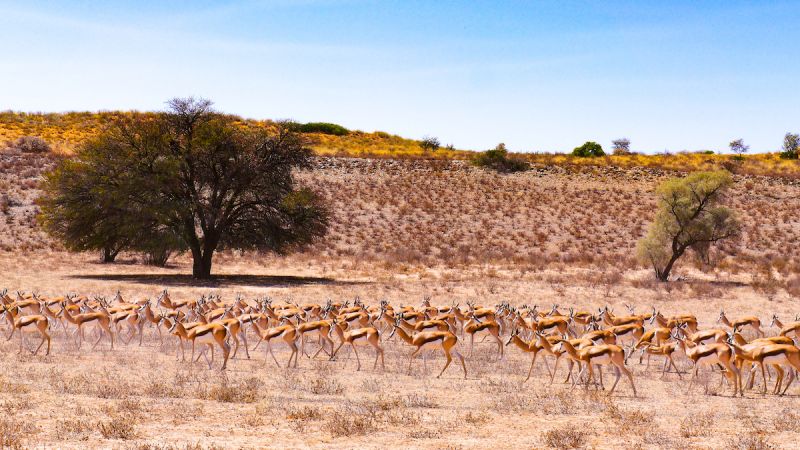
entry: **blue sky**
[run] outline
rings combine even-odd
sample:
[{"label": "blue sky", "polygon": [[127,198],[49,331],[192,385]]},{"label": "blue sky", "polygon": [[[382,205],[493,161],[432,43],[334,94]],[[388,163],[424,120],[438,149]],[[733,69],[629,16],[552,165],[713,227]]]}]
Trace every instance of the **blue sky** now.
[{"label": "blue sky", "polygon": [[289,118],[301,121],[329,121],[365,131],[382,130],[413,138],[432,135],[459,148],[484,149],[503,141],[514,151],[567,151],[589,139],[608,147],[613,138],[628,137],[634,150],[650,152],[727,148],[728,141],[742,137],[753,151],[776,151],[786,131],[800,132],[800,2],[675,1],[663,2],[624,2],[271,0],[219,2],[135,1],[0,1],[0,109],[43,111],[122,109],[160,110],[169,97],[194,95],[213,99],[218,110],[255,118]]}]

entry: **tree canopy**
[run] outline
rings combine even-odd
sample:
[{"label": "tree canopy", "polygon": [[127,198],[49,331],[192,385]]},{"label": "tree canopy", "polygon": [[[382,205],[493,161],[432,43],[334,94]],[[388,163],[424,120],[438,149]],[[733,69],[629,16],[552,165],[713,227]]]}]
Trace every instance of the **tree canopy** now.
[{"label": "tree canopy", "polygon": [[733,211],[721,204],[725,190],[733,183],[729,173],[725,171],[717,172],[697,172],[682,178],[668,180],[658,187],[658,211],[646,235],[638,244],[638,254],[641,260],[652,267],[657,278],[662,281],[667,281],[674,264],[690,249],[705,259],[712,245],[722,240],[737,237],[740,232],[740,223]]},{"label": "tree canopy", "polygon": [[587,141],[582,145],[574,149],[572,153],[573,156],[584,157],[596,157],[605,155],[601,145],[596,142],[591,141]]},{"label": "tree canopy", "polygon": [[287,123],[280,123],[274,131],[236,127],[229,117],[213,112],[209,100],[171,99],[168,112],[156,115],[124,117],[78,150],[76,158],[66,161],[46,176],[43,196],[40,201],[44,226],[71,249],[80,250],[124,247],[143,251],[157,249],[164,251],[188,249],[193,257],[193,277],[210,278],[213,253],[223,247],[283,252],[312,241],[326,232],[329,213],[317,194],[296,184],[292,171],[311,168],[312,154],[302,137]]}]

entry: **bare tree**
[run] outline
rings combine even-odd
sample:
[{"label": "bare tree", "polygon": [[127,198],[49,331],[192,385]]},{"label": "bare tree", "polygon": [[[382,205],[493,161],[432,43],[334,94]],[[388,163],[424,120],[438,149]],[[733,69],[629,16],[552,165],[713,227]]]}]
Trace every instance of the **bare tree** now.
[{"label": "bare tree", "polygon": [[621,155],[630,154],[630,140],[626,138],[621,138],[612,141],[612,149],[614,155]]}]

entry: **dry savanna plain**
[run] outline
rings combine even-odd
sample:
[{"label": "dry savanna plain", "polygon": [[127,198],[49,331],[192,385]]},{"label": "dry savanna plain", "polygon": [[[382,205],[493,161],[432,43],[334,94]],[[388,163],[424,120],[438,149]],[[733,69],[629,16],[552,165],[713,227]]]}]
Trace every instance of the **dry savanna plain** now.
[{"label": "dry savanna plain", "polygon": [[[40,174],[61,156],[0,152],[0,288],[54,297],[69,293],[111,299],[118,291],[125,301],[156,300],[164,288],[173,300],[188,300],[211,294],[231,303],[238,295],[251,305],[268,296],[274,306],[290,302],[302,304],[362,300],[368,309],[385,299],[397,310],[405,304],[419,309],[425,297],[436,307],[457,304],[466,311],[468,302],[492,308],[504,302],[516,308],[538,305],[540,311],[597,311],[606,305],[619,315],[651,313],[653,307],[665,316],[696,314],[700,329],[728,327],[716,322],[722,308],[730,318],[757,315],[767,336],[779,334],[772,317],[791,323],[800,311],[800,181],[786,176],[737,175],[725,201],[742,216],[743,236],[721,247],[710,264],[685,258],[670,283],[656,283],[650,271],[635,262],[635,245],[656,211],[654,188],[659,182],[682,173],[656,168],[539,164],[524,174],[500,175],[457,161],[320,157],[316,170],[299,174],[301,181],[326,195],[334,215],[329,235],[312,247],[288,257],[227,251],[216,257],[213,282],[193,283],[189,258],[177,255],[165,269],[143,265],[138,254],[122,254],[116,264],[99,264],[97,254],[66,252],[37,228],[35,204]],[[466,379],[457,357],[440,378],[435,378],[445,363],[441,350],[408,364],[413,348],[387,329],[380,342],[385,351],[385,368],[372,366],[376,355],[371,346],[358,347],[362,370],[346,346],[330,361],[323,351],[313,359],[301,354],[297,368],[285,368],[291,351],[279,338],[272,342],[279,368],[248,327],[249,359],[242,347],[222,372],[219,349],[212,370],[204,361],[181,361],[175,337],[160,338],[154,325],[145,324],[141,344],[123,327],[112,349],[105,338],[92,351],[93,330],[79,350],[71,327],[53,326],[50,356],[19,350],[20,340],[0,341],[0,446],[77,448],[98,447],[148,449],[302,447],[367,448],[797,448],[800,437],[800,383],[794,383],[784,396],[770,394],[776,375],[771,373],[768,394],[761,394],[761,379],[741,397],[732,397],[733,385],[721,382],[720,372],[704,367],[691,387],[691,362],[678,350],[673,356],[679,372],[662,373],[663,356],[653,356],[649,368],[635,355],[627,361],[638,395],[624,376],[610,396],[613,370],[604,370],[605,390],[563,383],[567,371],[563,356],[552,385],[548,373],[556,359],[540,352],[530,380],[525,381],[532,355],[507,342],[510,326],[502,330],[503,358],[493,337],[479,332],[471,352],[468,335],[459,333],[458,351],[466,357]],[[319,347],[316,337],[306,343],[311,356]],[[32,351],[40,340],[32,334],[25,345]],[[4,319],[0,326],[5,337],[12,331]]]}]

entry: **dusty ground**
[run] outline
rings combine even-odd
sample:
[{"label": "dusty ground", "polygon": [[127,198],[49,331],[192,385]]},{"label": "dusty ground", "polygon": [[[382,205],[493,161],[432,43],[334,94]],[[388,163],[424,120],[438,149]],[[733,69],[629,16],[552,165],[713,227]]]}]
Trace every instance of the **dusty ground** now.
[{"label": "dusty ground", "polygon": [[[530,358],[509,345],[506,359],[498,362],[494,345],[485,341],[467,362],[468,378],[464,380],[459,366],[450,367],[441,379],[434,378],[444,360],[439,356],[415,362],[411,376],[407,372],[408,346],[394,342],[386,343],[386,371],[372,371],[372,350],[362,350],[363,371],[355,372],[355,362],[300,359],[299,370],[280,369],[259,350],[249,359],[233,359],[227,372],[176,361],[174,343],[160,348],[151,329],[144,346],[122,345],[110,352],[105,341],[93,352],[86,346],[80,352],[57,331],[51,357],[16,355],[18,341],[0,343],[4,356],[0,365],[0,444],[11,446],[149,448],[369,447],[454,448],[535,448],[580,446],[599,448],[764,448],[767,443],[777,448],[795,448],[800,434],[800,413],[796,412],[800,385],[794,385],[785,398],[748,392],[745,399],[730,399],[730,389],[718,386],[718,375],[705,374],[702,382],[687,393],[688,383],[671,374],[659,381],[659,361],[646,371],[644,366],[632,365],[640,396],[633,399],[629,385],[622,379],[614,396],[548,383],[544,368],[538,363],[533,379],[522,385]],[[248,255],[223,255],[214,271],[227,276],[217,283],[198,287],[187,284],[188,261],[179,259],[172,269],[156,269],[130,264],[101,265],[93,262],[94,256],[42,251],[30,254],[0,253],[0,288],[34,290],[50,296],[67,292],[112,295],[118,288],[127,299],[154,296],[165,286],[176,299],[214,291],[229,299],[237,294],[309,301],[360,297],[370,303],[386,298],[396,304],[418,304],[424,295],[432,295],[434,304],[472,299],[488,305],[503,300],[548,306],[553,303],[595,308],[607,304],[623,309],[622,303],[635,303],[640,311],[653,305],[669,314],[683,312],[697,313],[704,327],[713,326],[721,306],[732,316],[756,314],[768,325],[773,312],[787,320],[799,311],[797,300],[781,289],[771,300],[748,285],[751,275],[743,273],[720,280],[694,272],[688,281],[672,283],[668,289],[650,282],[648,272],[628,271],[618,278],[593,270],[508,270],[485,267],[453,269],[410,269],[401,274],[365,263],[303,257],[279,260]],[[281,348],[278,358],[284,363],[289,354]],[[682,356],[678,365],[688,366]]]}]

